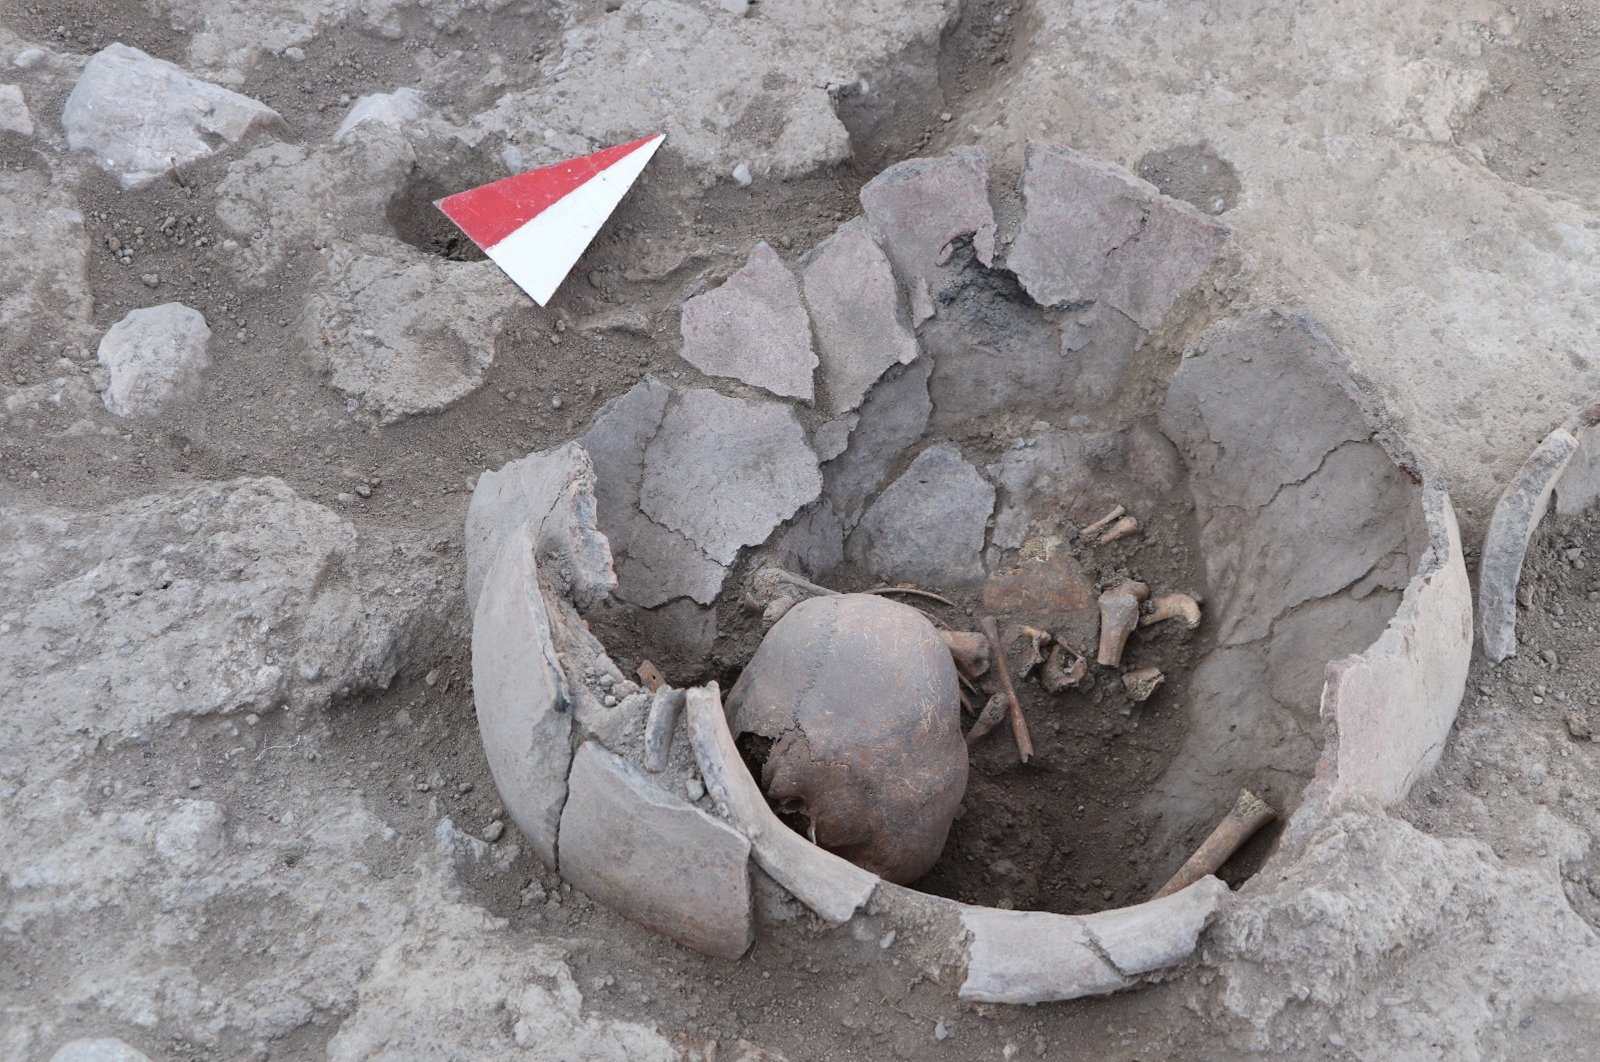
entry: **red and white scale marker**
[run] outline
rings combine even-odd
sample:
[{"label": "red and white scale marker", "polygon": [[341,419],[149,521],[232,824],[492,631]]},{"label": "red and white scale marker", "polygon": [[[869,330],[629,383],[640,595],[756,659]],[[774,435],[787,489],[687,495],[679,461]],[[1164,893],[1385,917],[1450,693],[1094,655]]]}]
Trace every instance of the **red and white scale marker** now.
[{"label": "red and white scale marker", "polygon": [[446,197],[435,203],[488,257],[541,306],[547,303],[664,140],[662,133],[543,167]]}]

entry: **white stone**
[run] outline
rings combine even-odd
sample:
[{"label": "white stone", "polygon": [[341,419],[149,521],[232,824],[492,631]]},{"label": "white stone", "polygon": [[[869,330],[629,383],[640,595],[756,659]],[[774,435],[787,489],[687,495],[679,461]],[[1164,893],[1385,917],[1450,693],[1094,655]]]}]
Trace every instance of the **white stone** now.
[{"label": "white stone", "polygon": [[200,392],[204,373],[210,364],[208,345],[211,333],[202,314],[178,302],[131,311],[108,330],[98,346],[98,361],[109,370],[110,382],[104,396],[105,407],[118,416],[154,416],[195,400]]},{"label": "white stone", "polygon": [[60,1047],[50,1058],[50,1062],[151,1062],[148,1056],[119,1039],[109,1038],[75,1040]]},{"label": "white stone", "polygon": [[90,58],[67,100],[62,119],[71,150],[88,152],[96,165],[116,175],[124,188],[140,188],[175,168],[213,155],[219,141],[233,145],[260,128],[282,129],[282,119],[276,112],[255,100],[194,77],[174,65],[117,42]]},{"label": "white stone", "polygon": [[19,86],[8,84],[0,84],[0,132],[14,133],[24,137],[32,137],[34,130],[34,123]]},{"label": "white stone", "polygon": [[381,125],[403,133],[413,127],[424,113],[424,105],[420,92],[407,86],[390,93],[363,96],[352,105],[334,135],[335,142],[343,142],[359,127],[365,124]]}]

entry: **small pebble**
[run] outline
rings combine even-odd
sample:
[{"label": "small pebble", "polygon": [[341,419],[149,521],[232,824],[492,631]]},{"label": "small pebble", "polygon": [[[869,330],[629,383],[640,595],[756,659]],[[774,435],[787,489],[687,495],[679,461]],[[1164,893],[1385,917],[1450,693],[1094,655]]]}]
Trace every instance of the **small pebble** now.
[{"label": "small pebble", "polygon": [[141,276],[142,282],[148,287],[153,289],[159,286],[160,280],[159,275],[155,273],[148,273]]},{"label": "small pebble", "polygon": [[691,777],[685,783],[685,789],[688,797],[691,802],[698,802],[705,794],[705,788],[703,783],[700,779]]},{"label": "small pebble", "polygon": [[563,399],[558,395],[551,398],[550,403],[552,409],[560,409],[563,405]]},{"label": "small pebble", "polygon": [[741,162],[734,167],[731,173],[733,180],[741,187],[750,187],[753,182],[753,178],[748,164]]},{"label": "small pebble", "polygon": [[430,687],[436,685],[440,676],[438,669],[432,669],[425,675],[424,680],[425,684]]},{"label": "small pebble", "polygon": [[188,781],[188,788],[192,790],[199,789],[202,784],[202,780],[196,776]]},{"label": "small pebble", "polygon": [[492,844],[500,840],[506,830],[503,822],[497,820],[490,823],[482,832],[482,839],[487,842]]},{"label": "small pebble", "polygon": [[603,703],[605,707],[614,707],[618,703],[617,699],[614,695],[606,694],[603,699]]},{"label": "small pebble", "polygon": [[951,1032],[945,1020],[941,1018],[936,1023],[934,1028],[933,1037],[936,1042],[942,1042],[946,1040],[951,1036]]}]

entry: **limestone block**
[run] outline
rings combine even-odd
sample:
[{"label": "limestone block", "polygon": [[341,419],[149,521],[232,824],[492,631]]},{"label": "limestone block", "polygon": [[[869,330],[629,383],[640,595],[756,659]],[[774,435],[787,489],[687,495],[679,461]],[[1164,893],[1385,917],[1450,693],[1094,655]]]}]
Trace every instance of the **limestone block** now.
[{"label": "limestone block", "polygon": [[940,443],[926,449],[871,505],[846,543],[847,556],[855,563],[883,578],[952,584],[976,582],[984,577],[982,554],[987,521],[995,505],[996,491],[952,444]]},{"label": "limestone block", "polygon": [[746,264],[718,288],[685,301],[682,311],[683,358],[708,375],[733,378],[776,395],[810,401],[813,397],[813,373],[818,363],[797,279],[767,243],[758,241]]},{"label": "limestone block", "polygon": [[838,413],[855,409],[885,370],[894,363],[909,364],[917,357],[918,345],[901,311],[898,287],[887,257],[872,239],[864,221],[858,218],[848,222],[807,256],[803,274],[804,297],[816,335],[828,408]]},{"label": "limestone block", "polygon": [[941,271],[949,260],[956,240],[970,235],[977,258],[985,267],[993,263],[996,224],[987,193],[988,159],[982,149],[960,148],[943,157],[911,159],[889,167],[862,187],[860,195],[868,223],[892,263],[896,275],[909,292],[912,326],[919,325],[934,314],[936,299],[950,281]]},{"label": "limestone block", "polygon": [[572,716],[570,698],[552,637],[549,617],[539,584],[535,555],[540,545],[536,525],[526,522],[501,538],[498,556],[484,578],[473,616],[472,641],[473,694],[481,738],[500,797],[516,825],[548,867],[557,867],[557,844],[571,758]]},{"label": "limestone block", "polygon": [[232,145],[258,129],[281,129],[284,123],[278,113],[255,100],[194,77],[177,66],[120,43],[108,45],[89,60],[67,100],[61,119],[71,150],[89,152],[95,163],[117,177],[125,189],[140,188],[175,168],[213,155],[223,143]]},{"label": "limestone block", "polygon": [[202,314],[190,307],[175,302],[131,311],[109,329],[98,346],[98,361],[109,370],[110,382],[103,399],[107,409],[119,416],[154,416],[199,397],[203,374],[210,364],[208,345],[211,332]]},{"label": "limestone block", "polygon": [[732,960],[742,955],[753,941],[754,931],[748,863],[750,844],[744,835],[653,783],[629,763],[590,740],[580,747],[572,763],[569,795],[561,820],[560,843],[562,877],[597,901],[651,929],[705,954]]}]

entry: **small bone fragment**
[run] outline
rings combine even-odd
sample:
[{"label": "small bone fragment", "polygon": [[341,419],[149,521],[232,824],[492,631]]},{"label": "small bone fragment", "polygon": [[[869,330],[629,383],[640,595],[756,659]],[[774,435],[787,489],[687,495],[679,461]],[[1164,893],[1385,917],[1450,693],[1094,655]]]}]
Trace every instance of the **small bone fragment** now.
[{"label": "small bone fragment", "polygon": [[666,684],[665,678],[656,666],[650,660],[642,660],[636,670],[641,684],[649,691],[653,693]]},{"label": "small bone fragment", "polygon": [[1175,592],[1158,595],[1152,599],[1150,612],[1140,620],[1139,627],[1146,627],[1172,619],[1181,620],[1185,628],[1191,630],[1197,628],[1201,621],[1201,611],[1199,603],[1189,595]]},{"label": "small bone fragment", "polygon": [[774,624],[795,605],[799,603],[800,598],[793,596],[781,596],[773,599],[763,610],[762,619],[764,625],[769,626]]},{"label": "small bone fragment", "polygon": [[1164,681],[1166,676],[1157,668],[1149,667],[1125,673],[1122,677],[1122,682],[1131,699],[1141,703],[1147,700]]},{"label": "small bone fragment", "polygon": [[1277,815],[1273,808],[1247,789],[1241,789],[1233,808],[1166,884],[1154,894],[1156,899],[1172,894],[1215,872],[1257,831]]},{"label": "small bone fragment", "polygon": [[1122,505],[1118,505],[1101,518],[1083,528],[1081,532],[1081,537],[1086,538],[1094,536],[1122,517],[1126,516],[1126,509]]},{"label": "small bone fragment", "polygon": [[1021,762],[1027,764],[1034,753],[1027,722],[1024,716],[1010,677],[999,635],[997,623],[993,617],[984,617],[981,621],[981,626],[990,643],[992,657],[997,676],[1007,701],[1009,719]]},{"label": "small bone fragment", "polygon": [[997,693],[991,696],[976,720],[965,736],[965,743],[970,747],[993,730],[1007,714],[1009,703],[1004,693]]},{"label": "small bone fragment", "polygon": [[1047,659],[1043,648],[1053,640],[1053,636],[1047,631],[1025,625],[1018,628],[1017,633],[1021,636],[1028,638],[1031,644],[1031,650],[1019,677],[1025,680],[1038,667]]},{"label": "small bone fragment", "polygon": [[1096,541],[1097,545],[1106,545],[1138,530],[1140,525],[1136,519],[1130,516],[1125,516],[1114,523],[1099,536]]},{"label": "small bone fragment", "polygon": [[1119,667],[1128,638],[1139,622],[1139,603],[1149,594],[1146,584],[1128,580],[1118,586],[1101,594],[1099,601],[1101,624],[1097,661],[1102,666]]},{"label": "small bone fragment", "polygon": [[[1059,694],[1076,685],[1086,676],[1088,667],[1087,659],[1059,644],[1052,647],[1049,655],[1040,671],[1040,684],[1048,693]],[[1069,665],[1065,660],[1070,652],[1073,659]]]},{"label": "small bone fragment", "polygon": [[988,639],[980,632],[941,631],[940,635],[950,651],[959,672],[970,680],[979,677],[988,671],[991,663]]},{"label": "small bone fragment", "polygon": [[653,773],[659,773],[667,768],[672,737],[685,702],[685,692],[663,685],[654,691],[645,729],[645,759],[647,769]]}]

